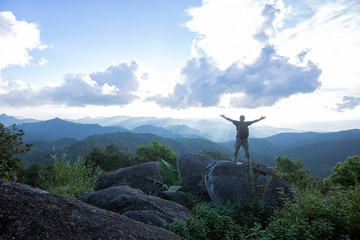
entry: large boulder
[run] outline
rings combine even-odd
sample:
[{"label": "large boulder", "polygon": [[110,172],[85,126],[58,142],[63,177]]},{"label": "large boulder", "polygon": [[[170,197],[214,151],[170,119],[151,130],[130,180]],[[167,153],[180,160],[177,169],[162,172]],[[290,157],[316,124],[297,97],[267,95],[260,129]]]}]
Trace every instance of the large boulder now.
[{"label": "large boulder", "polygon": [[180,181],[183,189],[198,192],[206,192],[206,188],[203,180],[203,176],[205,172],[208,165],[214,161],[214,160],[210,158],[205,155],[197,153],[185,153],[177,156],[177,166],[179,174]]},{"label": "large boulder", "polygon": [[205,174],[205,184],[210,197],[216,204],[221,205],[229,201],[233,203],[239,201],[244,204],[264,204],[265,208],[270,208],[278,206],[281,204],[286,196],[291,196],[291,186],[284,180],[278,176],[271,170],[263,165],[252,163],[250,167],[248,164],[235,163],[228,161],[218,161],[210,166]]},{"label": "large boulder", "polygon": [[144,193],[149,194],[153,194],[162,190],[161,188],[162,186],[155,183],[163,181],[160,164],[156,162],[149,162],[129,167],[119,169],[113,172],[101,176],[96,180],[94,188],[96,191],[115,186],[126,185],[136,188],[141,189]]},{"label": "large boulder", "polygon": [[149,239],[154,240],[161,239],[165,240],[172,239],[182,239],[182,238],[164,229],[135,221],[119,214],[92,206],[81,201],[50,193],[21,184],[0,180],[0,239],[105,239],[127,239],[131,240],[140,239]]},{"label": "large boulder", "polygon": [[170,192],[168,191],[158,192],[157,196],[163,199],[164,199],[176,202],[188,208],[192,208],[193,206],[193,197],[189,194],[182,191]]},{"label": "large boulder", "polygon": [[141,190],[129,187],[130,186],[119,186],[104,189],[96,192],[83,195],[80,199],[85,202],[103,209],[113,211],[124,215],[135,220],[154,225],[159,227],[168,228],[170,223],[176,218],[186,218],[188,213],[188,209],[182,205],[172,201],[167,200],[157,197],[145,194]]}]

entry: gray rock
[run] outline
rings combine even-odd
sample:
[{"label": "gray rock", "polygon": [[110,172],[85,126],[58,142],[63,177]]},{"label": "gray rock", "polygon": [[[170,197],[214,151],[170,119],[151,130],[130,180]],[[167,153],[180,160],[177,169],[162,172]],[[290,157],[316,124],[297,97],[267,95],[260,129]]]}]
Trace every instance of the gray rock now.
[{"label": "gray rock", "polygon": [[[218,161],[208,169],[205,175],[205,184],[211,199],[218,205],[224,204],[228,201],[233,203],[239,200],[244,204],[262,204],[262,200],[266,209],[269,208],[279,206],[287,195],[291,195],[291,186],[284,180],[278,176],[272,171],[264,166],[260,165],[252,164],[253,174],[251,174],[249,165],[232,163],[231,161]],[[281,189],[284,190],[285,195],[281,193]]]},{"label": "gray rock", "polygon": [[193,207],[193,203],[192,199],[189,194],[181,191],[172,192],[164,191],[158,193],[157,196],[163,199],[170,200],[176,202],[189,208]]},{"label": "gray rock", "polygon": [[126,185],[136,188],[141,189],[144,193],[151,194],[158,192],[162,190],[160,185],[155,183],[156,181],[160,182],[163,181],[160,164],[156,162],[149,162],[129,167],[119,169],[115,171],[105,175],[101,176],[96,180],[94,188],[96,191],[115,186]]},{"label": "gray rock", "polygon": [[127,211],[122,215],[137,221],[142,222],[159,227],[161,227],[167,229],[169,228],[169,224],[173,221],[173,219],[166,215],[154,210],[140,210],[136,211]]},{"label": "gray rock", "polygon": [[127,239],[131,240],[146,239],[152,240],[163,239],[163,240],[174,239],[180,240],[182,238],[167,230],[136,221],[116,213],[98,208],[87,204],[81,201],[50,193],[21,184],[0,180],[0,239],[87,239]]},{"label": "gray rock", "polygon": [[206,188],[203,179],[203,175],[205,172],[207,166],[214,161],[210,158],[205,155],[197,153],[185,153],[178,156],[177,161],[177,166],[179,174],[181,184],[183,189],[193,191],[199,191],[206,192]]},{"label": "gray rock", "polygon": [[139,221],[152,224],[160,227],[167,228],[174,218],[186,218],[189,211],[186,207],[177,203],[143,193],[141,190],[129,187],[130,186],[118,186],[104,189],[93,193],[89,193],[81,197],[80,199],[85,202],[98,207],[104,209],[119,213]]}]

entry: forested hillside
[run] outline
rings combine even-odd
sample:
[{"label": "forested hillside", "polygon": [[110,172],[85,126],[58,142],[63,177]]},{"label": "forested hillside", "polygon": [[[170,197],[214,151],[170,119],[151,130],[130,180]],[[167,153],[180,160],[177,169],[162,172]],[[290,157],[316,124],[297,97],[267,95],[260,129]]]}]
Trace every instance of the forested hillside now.
[{"label": "forested hillside", "polygon": [[317,143],[322,142],[328,142],[344,140],[353,139],[360,139],[360,129],[353,129],[351,130],[347,130],[335,132],[331,132],[323,133],[315,132],[293,133],[282,133],[272,136],[264,138],[265,140],[281,146],[286,146],[290,147],[299,146],[305,144]]},{"label": "forested hillside", "polygon": [[[330,175],[333,168],[337,163],[343,161],[349,156],[360,155],[360,138],[354,138],[360,130],[350,130],[336,133],[331,133],[332,138],[322,137],[322,134],[329,136],[329,133],[313,133],[281,134],[271,137],[273,138],[257,139],[253,138],[249,139],[251,158],[254,161],[262,163],[268,166],[275,166],[274,159],[279,156],[285,156],[302,160],[307,168],[311,171],[312,176],[317,177],[325,177]],[[54,152],[60,152],[65,151],[69,159],[75,160],[78,157],[84,156],[90,152],[96,145],[104,149],[110,145],[114,145],[119,149],[130,153],[134,153],[137,146],[149,144],[154,140],[172,148],[175,153],[210,151],[215,151],[226,155],[231,158],[233,151],[234,142],[219,143],[215,143],[208,140],[197,138],[166,138],[151,134],[137,134],[129,132],[118,132],[116,133],[109,133],[92,135],[82,140],[77,140],[73,138],[65,138],[54,141],[36,141],[32,142],[34,146],[31,151],[20,156],[24,162],[28,164],[36,163],[49,164],[52,160],[51,156]],[[241,148],[239,155],[239,159],[244,159],[244,154]],[[300,142],[307,143],[306,139],[310,140],[308,144],[300,144]],[[286,145],[286,138],[289,144]],[[350,139],[345,138],[350,135]],[[281,144],[277,145],[276,142]]]},{"label": "forested hillside", "polygon": [[129,130],[117,126],[111,127],[103,127],[97,124],[83,124],[75,123],[57,118],[49,120],[40,122],[32,123],[24,123],[17,126],[20,129],[24,130],[25,134],[24,139],[26,141],[32,141],[41,140],[54,141],[62,138],[67,137],[78,139],[83,139],[90,135],[96,134],[100,134],[112,132],[124,132]]},{"label": "forested hillside", "polygon": [[137,146],[149,144],[154,141],[160,142],[160,143],[171,147],[175,153],[210,151],[217,151],[229,156],[232,154],[232,149],[210,141],[209,140],[201,139],[182,138],[176,139],[165,138],[152,134],[136,134],[128,132],[120,132],[118,133],[108,133],[100,135],[92,135],[83,140],[78,140],[69,138],[65,138],[52,142],[37,141],[33,143],[32,151],[22,155],[21,158],[25,163],[30,164],[37,162],[44,164],[49,164],[52,160],[51,156],[54,152],[66,152],[69,159],[74,160],[78,157],[84,156],[90,152],[95,146],[98,146],[105,149],[107,146],[112,145],[116,146],[119,150],[127,151],[131,153],[135,152]]},{"label": "forested hillside", "polygon": [[[208,151],[217,152],[232,157],[234,146],[234,140],[222,143],[218,143],[208,140],[207,135],[213,135],[210,121],[198,121],[190,127],[184,124],[188,121],[177,122],[173,119],[141,118],[133,118],[133,123],[130,118],[117,118],[113,121],[119,121],[127,127],[138,126],[132,129],[115,126],[103,126],[96,124],[82,124],[56,118],[47,121],[29,122],[34,120],[25,118],[25,122],[16,126],[25,131],[24,141],[33,144],[32,150],[22,155],[21,159],[27,164],[39,163],[47,165],[53,161],[51,154],[65,152],[71,160],[87,155],[96,145],[104,149],[111,144],[123,151],[134,153],[137,146],[147,144],[156,141],[172,148],[175,153]],[[318,177],[325,177],[331,174],[333,167],[339,162],[343,161],[349,156],[360,155],[360,129],[355,129],[343,131],[322,133],[318,132],[306,132],[300,133],[290,132],[277,134],[266,138],[249,138],[251,159],[269,166],[275,166],[274,159],[279,156],[285,156],[302,160],[313,176]],[[12,121],[21,122],[20,120],[3,114],[0,118],[8,123]],[[223,130],[226,136],[231,129],[221,127],[215,131]],[[244,160],[244,154],[242,148],[239,153],[239,158]],[[195,130],[194,126],[200,128]]]}]

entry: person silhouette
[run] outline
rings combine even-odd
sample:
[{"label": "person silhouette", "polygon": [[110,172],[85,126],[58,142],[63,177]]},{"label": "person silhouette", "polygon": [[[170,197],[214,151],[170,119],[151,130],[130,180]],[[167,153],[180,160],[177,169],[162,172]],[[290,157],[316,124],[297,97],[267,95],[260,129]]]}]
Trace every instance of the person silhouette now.
[{"label": "person silhouette", "polygon": [[265,116],[261,116],[261,118],[251,121],[245,121],[245,116],[243,115],[240,116],[240,121],[234,120],[225,116],[225,115],[221,114],[220,116],[227,120],[231,122],[236,126],[236,130],[237,132],[235,146],[234,144],[235,149],[234,156],[232,160],[233,162],[237,162],[236,161],[240,147],[243,146],[247,163],[251,162],[250,161],[249,144],[248,142],[249,132],[248,126],[250,126],[250,125],[266,118]]}]

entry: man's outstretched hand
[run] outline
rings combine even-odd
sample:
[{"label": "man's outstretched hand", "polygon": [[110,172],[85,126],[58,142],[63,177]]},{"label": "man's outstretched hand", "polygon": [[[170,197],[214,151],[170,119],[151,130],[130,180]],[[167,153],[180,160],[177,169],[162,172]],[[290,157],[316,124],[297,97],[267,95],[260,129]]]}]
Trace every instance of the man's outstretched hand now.
[{"label": "man's outstretched hand", "polygon": [[265,116],[261,116],[260,120],[261,118],[261,120],[267,118]]}]

